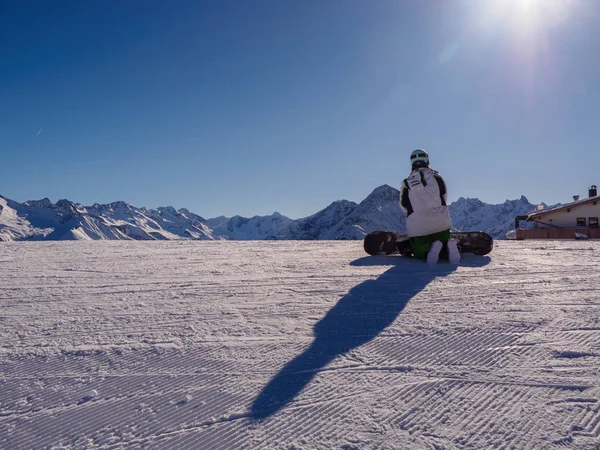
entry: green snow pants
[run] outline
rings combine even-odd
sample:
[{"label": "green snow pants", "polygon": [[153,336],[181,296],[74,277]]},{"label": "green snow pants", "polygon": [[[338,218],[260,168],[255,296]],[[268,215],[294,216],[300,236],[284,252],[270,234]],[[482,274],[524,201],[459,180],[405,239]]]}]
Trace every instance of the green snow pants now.
[{"label": "green snow pants", "polygon": [[429,250],[432,243],[439,240],[444,244],[450,239],[450,229],[440,232],[424,236],[411,237],[410,242],[412,249],[414,257],[421,258],[426,258]]}]

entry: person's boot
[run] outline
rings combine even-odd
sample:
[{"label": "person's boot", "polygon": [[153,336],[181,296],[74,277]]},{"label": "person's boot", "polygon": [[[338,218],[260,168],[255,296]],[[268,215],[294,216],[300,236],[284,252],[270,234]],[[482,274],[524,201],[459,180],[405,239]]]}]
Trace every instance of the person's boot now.
[{"label": "person's boot", "polygon": [[431,244],[431,246],[427,255],[427,260],[428,264],[433,265],[437,263],[439,258],[440,251],[442,250],[443,246],[442,242],[440,241],[436,241]]},{"label": "person's boot", "polygon": [[448,259],[451,264],[459,264],[461,259],[461,257],[460,253],[458,249],[457,243],[454,239],[450,239],[447,243],[448,255]]}]

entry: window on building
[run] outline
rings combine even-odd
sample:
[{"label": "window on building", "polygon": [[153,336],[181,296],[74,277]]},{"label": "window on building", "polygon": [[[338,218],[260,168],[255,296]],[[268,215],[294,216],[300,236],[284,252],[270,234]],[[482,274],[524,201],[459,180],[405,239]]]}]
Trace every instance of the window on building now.
[{"label": "window on building", "polygon": [[592,228],[598,228],[598,217],[589,217],[589,227]]},{"label": "window on building", "polygon": [[585,227],[587,223],[586,223],[587,221],[585,217],[581,218],[577,218],[577,226],[580,227]]}]

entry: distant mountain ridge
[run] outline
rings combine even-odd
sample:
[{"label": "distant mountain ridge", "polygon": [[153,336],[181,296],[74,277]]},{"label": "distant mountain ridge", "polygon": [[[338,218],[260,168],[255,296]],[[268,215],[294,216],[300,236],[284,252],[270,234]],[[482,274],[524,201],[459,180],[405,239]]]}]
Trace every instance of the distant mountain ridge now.
[{"label": "distant mountain ridge", "polygon": [[[399,190],[384,184],[376,189],[359,204],[345,200],[338,200],[309,217],[294,220],[277,213],[271,215],[246,218],[240,216],[206,219],[184,208],[162,207],[155,209],[138,208],[122,201],[102,205],[96,204],[88,207],[64,199],[54,203],[47,198],[41,200],[18,203],[0,195],[0,241],[47,240],[172,240],[176,239],[213,240],[225,239],[236,240],[287,239],[293,240],[360,239],[373,230],[391,230],[402,231],[406,229],[406,217],[399,207]],[[504,239],[506,234],[513,226],[515,216],[528,214],[537,208],[523,196],[516,200],[508,200],[502,204],[494,205],[485,203],[477,199],[460,198],[449,206],[455,229],[486,231],[496,239]]]}]

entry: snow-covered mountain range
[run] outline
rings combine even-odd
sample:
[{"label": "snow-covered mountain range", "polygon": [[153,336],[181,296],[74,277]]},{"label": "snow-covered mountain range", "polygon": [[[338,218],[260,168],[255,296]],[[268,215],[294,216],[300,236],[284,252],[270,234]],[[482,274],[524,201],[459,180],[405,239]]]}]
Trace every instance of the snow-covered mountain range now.
[{"label": "snow-covered mountain range", "polygon": [[[403,231],[406,227],[406,219],[398,204],[399,190],[384,184],[377,188],[361,203],[339,200],[311,216],[294,220],[277,213],[268,216],[242,217],[204,219],[184,208],[163,207],[156,209],[139,208],[124,202],[87,206],[65,200],[53,203],[48,199],[18,203],[0,195],[0,241],[27,240],[164,240],[184,239],[205,240],[227,239],[236,240],[287,239],[305,240],[338,239],[362,239],[367,232],[381,229]],[[479,230],[489,232],[495,239],[503,239],[513,223],[516,216],[526,214],[537,208],[524,197],[497,205],[487,204],[477,199],[461,198],[450,205],[454,227],[459,230]]]}]

